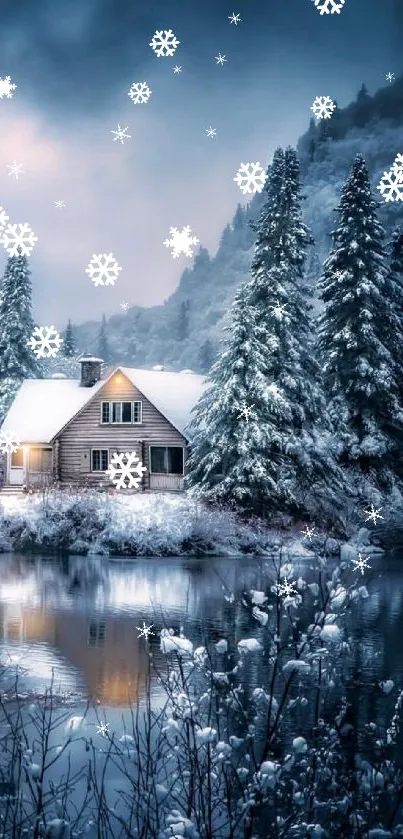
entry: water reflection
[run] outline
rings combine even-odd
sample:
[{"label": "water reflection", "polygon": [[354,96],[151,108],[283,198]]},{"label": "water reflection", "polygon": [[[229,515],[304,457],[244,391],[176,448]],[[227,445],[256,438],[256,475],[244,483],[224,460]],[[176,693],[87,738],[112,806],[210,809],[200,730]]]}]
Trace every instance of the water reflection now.
[{"label": "water reflection", "polygon": [[[158,635],[164,624],[178,630],[181,625],[196,645],[202,642],[204,630],[213,642],[225,636],[232,645],[245,633],[257,633],[259,628],[241,604],[232,604],[224,598],[225,591],[239,593],[250,588],[262,587],[265,561],[225,560],[144,559],[114,562],[103,558],[73,557],[67,559],[1,555],[0,595],[0,652],[18,657],[28,672],[23,678],[24,690],[42,692],[49,683],[53,669],[55,673],[55,685],[60,691],[95,697],[104,705],[117,708],[141,700],[144,693],[148,661],[144,639],[138,637],[138,628],[143,621],[154,626],[155,635],[149,643],[158,667],[162,664]],[[400,585],[401,567],[398,559],[371,558],[372,569],[368,577],[371,596],[363,602],[353,622],[352,629],[357,645],[352,662],[352,685],[361,683],[361,692],[352,689],[352,697],[361,699],[358,714],[365,714],[377,700],[373,688],[377,680],[391,678],[398,684],[402,683],[403,665],[400,642],[403,613],[403,592]],[[258,658],[248,661],[247,681],[250,688],[259,681],[259,662]],[[154,681],[153,688],[156,702],[158,698],[158,685]]]}]

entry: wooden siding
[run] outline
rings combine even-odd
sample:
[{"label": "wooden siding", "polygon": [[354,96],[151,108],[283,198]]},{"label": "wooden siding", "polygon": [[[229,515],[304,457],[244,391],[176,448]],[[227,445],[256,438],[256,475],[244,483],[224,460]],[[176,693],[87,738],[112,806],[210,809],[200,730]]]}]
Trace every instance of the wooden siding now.
[{"label": "wooden siding", "polygon": [[[135,451],[147,470],[143,478],[143,489],[150,489],[149,465],[149,445],[175,445],[185,448],[185,462],[187,456],[185,438],[170,423],[123,374],[117,372],[96,394],[80,413],[62,432],[58,437],[59,448],[58,469],[60,481],[70,483],[78,482],[96,485],[109,482],[107,476],[102,472],[91,472],[91,449],[108,449],[111,457],[114,451]],[[101,401],[142,401],[142,423],[129,425],[101,424]]]}]

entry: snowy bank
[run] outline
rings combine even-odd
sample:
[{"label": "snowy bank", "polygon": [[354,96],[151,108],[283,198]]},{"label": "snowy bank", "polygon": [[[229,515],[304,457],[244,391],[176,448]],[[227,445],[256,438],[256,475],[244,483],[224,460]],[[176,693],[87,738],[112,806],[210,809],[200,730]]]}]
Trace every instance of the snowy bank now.
[{"label": "snowy bank", "polygon": [[38,551],[67,552],[73,554],[96,554],[126,556],[195,556],[202,555],[223,556],[270,555],[281,546],[281,538],[266,527],[242,522],[232,513],[218,508],[212,509],[183,495],[175,496],[168,494],[121,495],[108,496],[91,493],[60,492],[55,490],[43,495],[21,496],[3,496],[0,500],[0,551]]}]

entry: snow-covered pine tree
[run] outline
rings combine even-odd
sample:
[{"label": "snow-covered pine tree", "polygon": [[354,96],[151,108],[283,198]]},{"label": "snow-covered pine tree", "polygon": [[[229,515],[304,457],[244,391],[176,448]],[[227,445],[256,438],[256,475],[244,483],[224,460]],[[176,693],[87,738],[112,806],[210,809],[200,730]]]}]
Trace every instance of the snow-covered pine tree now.
[{"label": "snow-covered pine tree", "polygon": [[403,406],[403,228],[394,230],[388,249],[390,257],[389,268],[387,279],[387,294],[388,298],[392,304],[395,317],[395,323],[393,323],[387,337],[387,344],[395,364],[395,371],[398,388],[399,400]]},{"label": "snow-covered pine tree", "polygon": [[34,354],[28,344],[34,328],[34,323],[32,315],[32,288],[27,257],[21,254],[17,256],[8,257],[0,289],[0,422],[2,422],[16,391],[23,380],[27,378],[41,377],[41,370]]},{"label": "snow-covered pine tree", "polygon": [[314,355],[310,297],[311,293],[304,277],[306,249],[313,241],[301,217],[302,198],[299,177],[299,162],[294,149],[288,148],[284,151],[276,150],[266,187],[268,197],[256,227],[257,237],[251,269],[252,278],[245,288],[249,305],[256,310],[258,324],[267,336],[269,352],[265,374],[268,385],[276,388],[278,396],[278,408],[275,419],[277,432],[281,435],[283,451],[282,465],[277,477],[276,488],[271,500],[272,504],[287,505],[296,511],[303,509],[303,497],[311,505],[315,497],[318,504],[326,499],[333,504],[343,485],[342,476],[333,456],[330,435],[332,430],[326,414],[326,408],[321,386],[319,367]]},{"label": "snow-covered pine tree", "polygon": [[106,363],[110,361],[110,351],[108,339],[107,334],[107,323],[106,318],[104,313],[103,315],[101,325],[98,337],[97,348],[97,354]]},{"label": "snow-covered pine tree", "polygon": [[64,343],[62,348],[63,354],[66,358],[74,358],[76,354],[76,349],[74,333],[72,324],[69,318],[65,333]]},{"label": "snow-covered pine tree", "polygon": [[[268,386],[266,375],[268,363],[268,337],[263,328],[257,325],[255,312],[246,298],[245,289],[241,288],[237,294],[231,309],[230,320],[218,359],[212,367],[209,378],[209,385],[194,410],[194,415],[190,426],[191,450],[186,481],[195,496],[210,501],[237,505],[251,512],[262,514],[266,513],[268,501],[277,493],[278,462],[281,458],[281,436],[271,420],[278,410],[278,397],[275,389]],[[270,448],[271,458],[266,456]]]},{"label": "snow-covered pine tree", "polygon": [[394,361],[388,339],[396,325],[393,303],[388,297],[388,270],[385,260],[384,231],[377,218],[377,203],[372,196],[367,167],[362,155],[358,155],[342,191],[340,203],[336,210],[339,215],[338,225],[332,233],[333,243],[332,249],[324,264],[324,273],[319,282],[324,308],[318,323],[318,346],[323,359],[323,367],[331,414],[337,419],[341,444],[341,461],[348,464],[356,464],[364,471],[381,477],[384,468],[394,467],[395,438],[401,428],[401,415]]}]

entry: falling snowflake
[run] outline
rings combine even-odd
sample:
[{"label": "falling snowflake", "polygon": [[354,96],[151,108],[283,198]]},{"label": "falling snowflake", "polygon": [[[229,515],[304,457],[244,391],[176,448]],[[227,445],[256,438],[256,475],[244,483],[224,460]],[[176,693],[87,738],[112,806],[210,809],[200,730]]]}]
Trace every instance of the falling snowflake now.
[{"label": "falling snowflake", "polygon": [[247,405],[246,401],[242,401],[240,407],[240,411],[237,418],[241,419],[241,418],[245,419],[248,424],[249,420],[253,414],[253,409],[252,407]]},{"label": "falling snowflake", "polygon": [[392,168],[393,172],[396,176],[399,183],[403,183],[403,154],[398,153],[394,161]]},{"label": "falling snowflake", "polygon": [[173,67],[174,74],[178,74],[178,73],[182,72],[182,67],[177,65],[175,65],[174,69]]},{"label": "falling snowflake", "polygon": [[222,67],[227,60],[225,54],[223,57],[220,52],[219,52],[218,56],[214,57],[216,58],[216,63],[221,65]]},{"label": "falling snowflake", "polygon": [[283,581],[275,586],[277,594],[282,597],[288,598],[289,597],[295,597],[298,593],[295,587],[297,583],[287,580],[289,579],[285,576]]},{"label": "falling snowflake", "polygon": [[313,0],[315,7],[319,10],[321,15],[326,14],[333,14],[335,13],[340,14],[341,10],[344,6],[345,0]]},{"label": "falling snowflake", "polygon": [[137,628],[139,632],[138,638],[139,637],[143,636],[145,638],[148,643],[148,636],[155,634],[151,631],[153,626],[154,625],[147,626],[143,620],[143,624],[142,628],[138,627]]},{"label": "falling snowflake", "polygon": [[382,507],[376,510],[373,504],[371,504],[371,508],[370,510],[366,510],[363,512],[367,513],[367,517],[364,521],[372,521],[376,526],[377,520],[378,518],[383,519],[384,517],[380,515],[380,511]]},{"label": "falling snowflake", "polygon": [[129,97],[131,98],[134,104],[143,104],[147,103],[152,93],[151,89],[149,87],[146,82],[134,82],[131,86],[128,92]]},{"label": "falling snowflake", "polygon": [[216,136],[216,129],[215,129],[210,126],[207,130],[206,128],[206,133],[208,137],[212,137]]},{"label": "falling snowflake", "polygon": [[0,450],[2,454],[8,454],[15,453],[20,446],[20,441],[14,433],[6,431],[0,431]]},{"label": "falling snowflake", "polygon": [[14,162],[6,167],[6,168],[10,169],[9,174],[9,176],[14,175],[18,181],[19,174],[24,174],[24,170],[22,168],[23,164],[21,163],[17,163],[16,161],[12,161]]},{"label": "falling snowflake", "polygon": [[162,57],[173,56],[177,48],[180,43],[174,35],[171,29],[165,30],[156,31],[149,45],[154,51],[157,57]]},{"label": "falling snowflake", "polygon": [[243,194],[261,192],[265,183],[267,176],[262,166],[258,163],[241,163],[238,172],[233,180],[238,184]]},{"label": "falling snowflake", "polygon": [[312,537],[316,536],[317,535],[315,529],[315,527],[310,527],[307,525],[303,531],[301,531],[305,538],[308,538],[311,542]]},{"label": "falling snowflake", "polygon": [[4,78],[0,78],[0,98],[1,100],[5,95],[7,99],[13,97],[13,92],[17,87],[17,85],[13,84],[9,75]]},{"label": "falling snowflake", "polygon": [[28,256],[30,255],[34,246],[38,239],[34,234],[27,222],[22,224],[8,224],[5,230],[0,235],[1,241],[9,256],[17,256],[20,248],[21,251],[21,255]]},{"label": "falling snowflake", "polygon": [[360,553],[358,555],[358,560],[353,559],[352,562],[354,569],[355,570],[360,571],[363,576],[364,572],[364,571],[371,568],[368,563],[368,558],[366,557],[362,557]]},{"label": "falling snowflake", "polygon": [[163,244],[167,247],[172,248],[172,254],[173,258],[177,258],[182,253],[191,258],[193,255],[192,247],[198,244],[199,240],[195,237],[190,235],[191,228],[187,226],[180,231],[174,227],[170,228],[171,238],[164,241]]},{"label": "falling snowflake", "polygon": [[129,309],[129,303],[128,303],[124,301],[120,304],[120,308],[125,312]]},{"label": "falling snowflake", "polygon": [[126,128],[121,128],[119,123],[118,122],[118,127],[116,131],[112,130],[111,133],[116,135],[113,139],[114,142],[120,140],[122,144],[124,143],[125,139],[131,139],[131,135],[130,135],[126,133],[128,128],[128,126],[124,127]]},{"label": "falling snowflake", "polygon": [[236,13],[232,13],[228,18],[229,19],[231,24],[234,23],[236,26],[242,20],[239,13],[235,14]]},{"label": "falling snowflake", "polygon": [[55,207],[60,209],[65,207],[65,201],[63,200],[58,200],[56,201],[55,202]]},{"label": "falling snowflake", "polygon": [[117,489],[134,488],[138,489],[144,473],[146,469],[138,458],[135,452],[119,453],[115,452],[111,459],[109,467],[106,471],[112,481],[115,485]]},{"label": "falling snowflake", "polygon": [[27,344],[38,358],[44,358],[55,357],[63,342],[54,326],[35,327],[32,335]]},{"label": "falling snowflake", "polygon": [[401,176],[392,169],[388,172],[385,171],[377,187],[384,198],[386,202],[395,201],[403,201],[403,185],[400,180]]},{"label": "falling snowflake", "polygon": [[101,724],[97,726],[97,733],[103,736],[105,736],[108,732],[109,727],[109,723],[107,723],[101,722]]},{"label": "falling snowflake", "polygon": [[330,119],[334,110],[335,110],[336,106],[331,97],[327,96],[319,96],[314,99],[311,109],[318,120],[319,119]]},{"label": "falling snowflake", "polygon": [[390,82],[392,82],[393,79],[395,74],[390,72],[384,77]]},{"label": "falling snowflake", "polygon": [[119,273],[122,269],[120,265],[117,262],[112,253],[107,254],[94,254],[88,266],[85,271],[94,283],[95,286],[114,285]]},{"label": "falling snowflake", "polygon": [[281,305],[278,300],[276,305],[270,307],[273,315],[278,319],[281,321],[287,314],[286,307],[285,305]]},{"label": "falling snowflake", "polygon": [[340,281],[342,280],[344,276],[344,272],[339,269],[336,269],[332,274],[332,275],[336,280]]},{"label": "falling snowflake", "polygon": [[8,219],[9,221],[9,217],[6,213],[3,207],[0,206],[0,230],[1,230],[6,226]]}]

